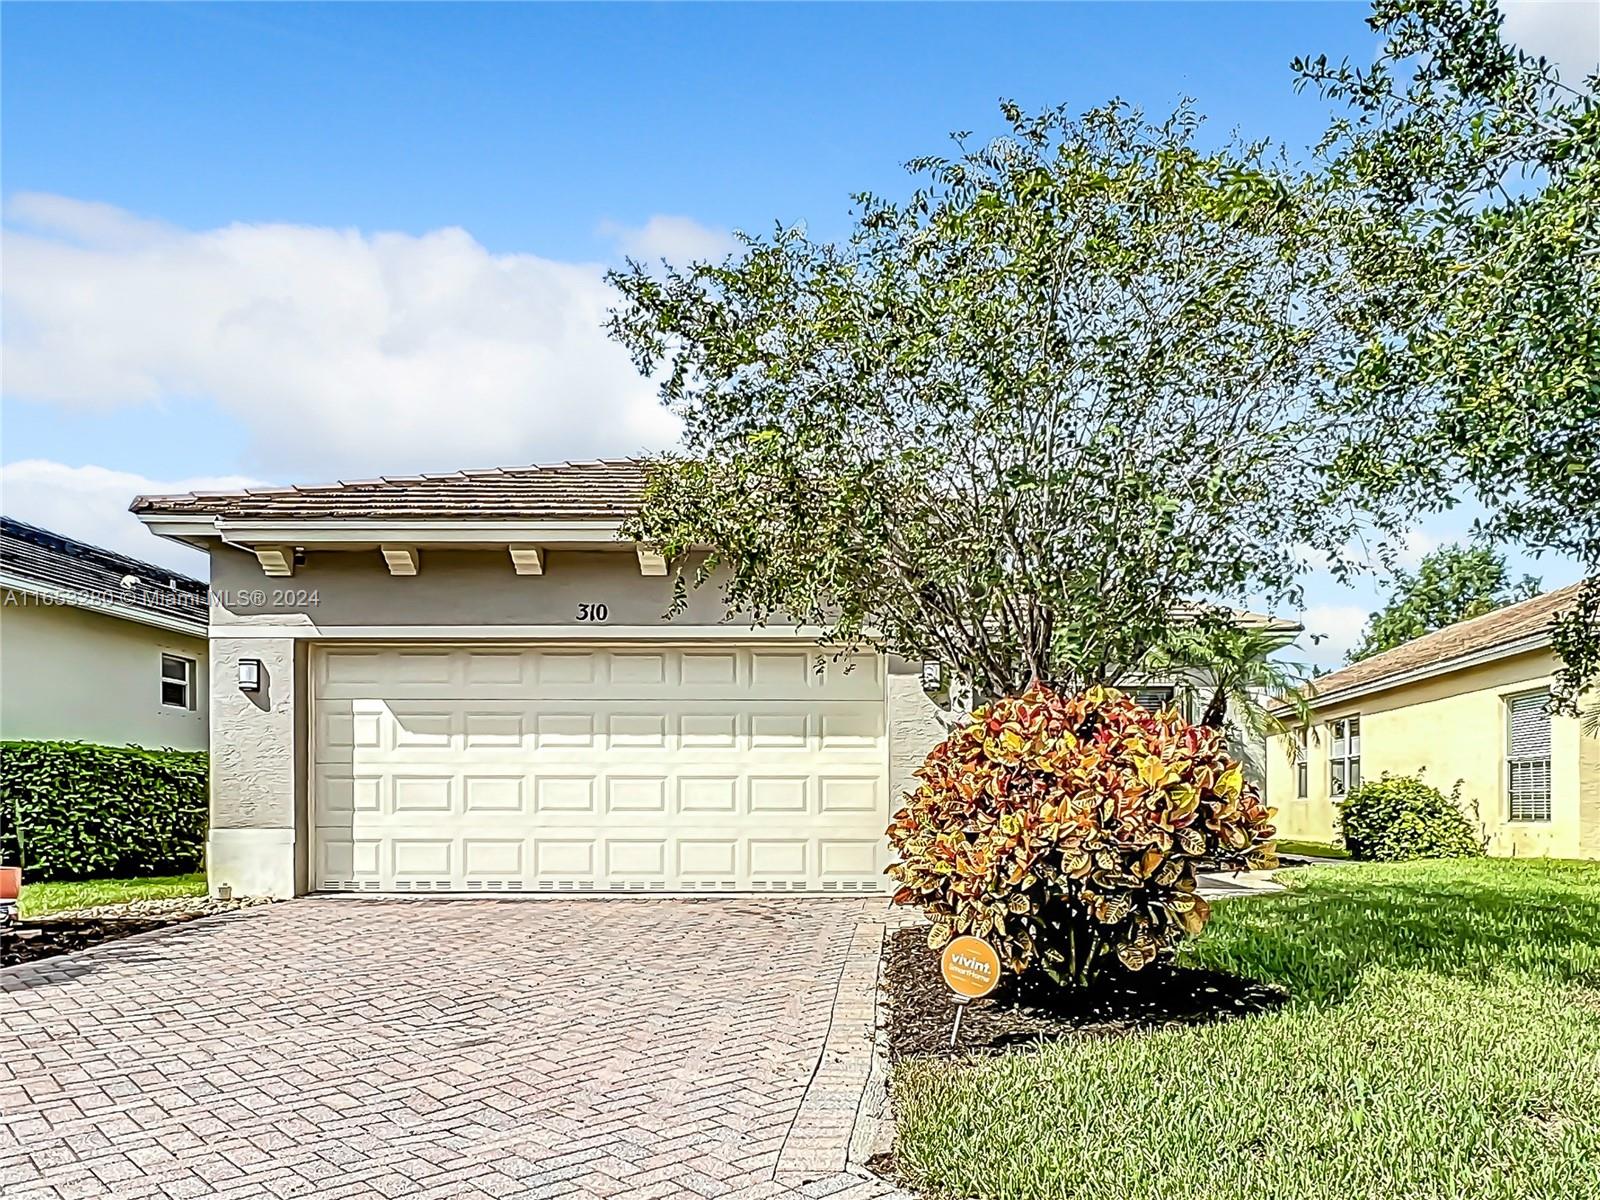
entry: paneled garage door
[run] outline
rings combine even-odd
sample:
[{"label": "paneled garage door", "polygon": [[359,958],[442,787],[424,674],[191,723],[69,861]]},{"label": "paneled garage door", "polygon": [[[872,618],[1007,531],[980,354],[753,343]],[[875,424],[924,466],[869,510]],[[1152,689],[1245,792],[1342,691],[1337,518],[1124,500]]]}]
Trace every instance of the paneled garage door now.
[{"label": "paneled garage door", "polygon": [[888,814],[883,661],[872,655],[816,668],[816,650],[763,646],[428,646],[321,648],[313,656],[314,755],[312,789],[314,885],[320,890],[509,892],[658,891],[877,891],[883,888]]}]

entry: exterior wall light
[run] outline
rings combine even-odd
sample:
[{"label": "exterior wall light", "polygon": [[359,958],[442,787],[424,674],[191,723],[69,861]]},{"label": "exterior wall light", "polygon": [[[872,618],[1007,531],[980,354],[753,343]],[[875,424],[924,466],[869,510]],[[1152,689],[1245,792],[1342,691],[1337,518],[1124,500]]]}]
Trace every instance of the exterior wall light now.
[{"label": "exterior wall light", "polygon": [[238,662],[238,682],[240,690],[244,692],[259,692],[261,684],[261,660],[252,658],[241,658]]}]

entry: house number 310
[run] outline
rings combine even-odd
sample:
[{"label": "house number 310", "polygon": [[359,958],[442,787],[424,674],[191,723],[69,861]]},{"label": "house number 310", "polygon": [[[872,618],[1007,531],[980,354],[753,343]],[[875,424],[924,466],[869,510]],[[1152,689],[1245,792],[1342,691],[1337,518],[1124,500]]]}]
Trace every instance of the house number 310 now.
[{"label": "house number 310", "polygon": [[609,613],[608,606],[604,603],[585,603],[577,604],[576,616],[578,621],[587,622],[603,622],[607,620]]}]

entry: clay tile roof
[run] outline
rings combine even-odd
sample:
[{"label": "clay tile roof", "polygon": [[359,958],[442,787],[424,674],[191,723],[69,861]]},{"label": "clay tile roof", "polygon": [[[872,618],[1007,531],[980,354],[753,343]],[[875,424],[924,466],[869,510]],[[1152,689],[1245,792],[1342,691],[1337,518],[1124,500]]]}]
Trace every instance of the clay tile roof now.
[{"label": "clay tile roof", "polygon": [[57,602],[92,610],[122,609],[163,617],[187,627],[195,636],[205,637],[207,624],[207,584],[183,574],[8,517],[0,518],[0,571],[27,590],[48,596]]},{"label": "clay tile roof", "polygon": [[618,520],[634,512],[642,492],[645,468],[639,459],[620,459],[348,481],[322,485],[304,485],[136,498],[130,507],[137,514],[186,515],[230,519],[379,519],[392,518],[506,520]]},{"label": "clay tile roof", "polygon": [[1313,703],[1320,697],[1336,698],[1339,693],[1379,691],[1389,678],[1446,664],[1458,658],[1494,650],[1548,632],[1556,614],[1572,603],[1583,585],[1579,582],[1418,637],[1397,647],[1318,678],[1312,683]]}]

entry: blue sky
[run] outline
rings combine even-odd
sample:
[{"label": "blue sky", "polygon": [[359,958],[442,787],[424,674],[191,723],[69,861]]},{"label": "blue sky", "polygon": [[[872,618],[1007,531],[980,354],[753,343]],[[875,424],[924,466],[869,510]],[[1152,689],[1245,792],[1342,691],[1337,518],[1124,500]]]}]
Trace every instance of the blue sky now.
[{"label": "blue sky", "polygon": [[[1302,147],[1323,125],[1319,101],[1292,93],[1288,61],[1295,53],[1371,56],[1361,4],[1127,4],[1005,6],[817,5],[6,5],[4,12],[1,172],[5,207],[4,502],[9,513],[196,570],[199,562],[148,537],[121,512],[133,491],[217,482],[310,480],[634,452],[671,442],[671,424],[595,327],[608,301],[599,272],[628,252],[679,257],[725,246],[728,230],[801,220],[824,236],[846,229],[852,191],[905,189],[904,158],[942,148],[951,129],[995,130],[997,99],[1087,106],[1116,95],[1161,111],[1189,95],[1220,134],[1233,127]],[[1373,596],[1316,579],[1310,603],[1340,646]],[[1564,52],[1593,13],[1581,5],[1540,5],[1515,28]],[[1465,526],[1447,520],[1418,530],[1418,549]]]}]

